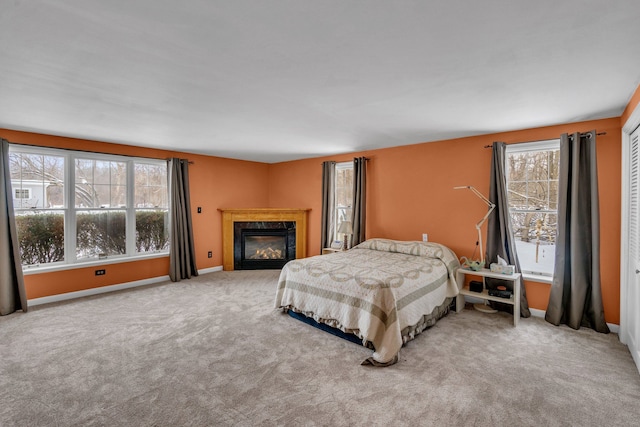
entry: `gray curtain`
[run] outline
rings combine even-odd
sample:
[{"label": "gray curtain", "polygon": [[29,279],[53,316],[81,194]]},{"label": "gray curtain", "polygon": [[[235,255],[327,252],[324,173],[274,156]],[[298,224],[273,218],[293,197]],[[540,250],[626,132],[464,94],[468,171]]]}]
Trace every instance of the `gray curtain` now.
[{"label": "gray curtain", "polygon": [[171,222],[170,235],[170,279],[175,282],[198,275],[195,258],[192,221],[190,203],[189,178],[188,168],[189,162],[185,159],[171,158],[169,162],[169,178],[171,200],[170,207]]},{"label": "gray curtain", "polygon": [[9,144],[7,140],[2,139],[0,154],[0,228],[0,315],[7,315],[18,310],[27,311],[27,302],[18,243],[14,211],[9,162]]},{"label": "gray curtain", "polygon": [[352,221],[353,233],[351,241],[351,247],[352,247],[366,240],[365,230],[366,232],[366,173],[367,159],[364,157],[354,158],[353,181],[353,198]]},{"label": "gray curtain", "polygon": [[[490,178],[490,187],[489,200],[495,205],[495,209],[488,219],[486,253],[487,264],[497,262],[498,255],[507,261],[508,265],[514,265],[516,272],[521,272],[520,266],[516,251],[515,240],[512,229],[509,209],[505,169],[506,145],[502,142],[493,142],[492,159]],[[520,296],[521,317],[531,317],[524,284],[521,279]],[[486,278],[487,288],[503,285],[509,288],[512,287],[513,282]],[[494,304],[499,309],[512,310],[514,306],[503,304]]]},{"label": "gray curtain", "polygon": [[334,238],[336,224],[334,224],[335,196],[335,179],[336,161],[325,161],[322,165],[322,196],[321,241],[321,250],[330,246]]},{"label": "gray curtain", "polygon": [[600,260],[599,198],[598,193],[596,154],[596,132],[592,131],[584,134],[562,135],[560,141],[560,165],[558,211],[558,222],[554,277],[545,319],[554,325],[565,324],[574,329],[586,326],[603,333],[610,332],[604,317],[601,293]]}]

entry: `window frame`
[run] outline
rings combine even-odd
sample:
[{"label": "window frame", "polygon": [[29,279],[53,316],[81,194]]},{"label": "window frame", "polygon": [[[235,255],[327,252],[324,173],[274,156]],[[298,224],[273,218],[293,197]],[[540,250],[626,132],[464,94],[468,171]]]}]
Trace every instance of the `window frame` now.
[{"label": "window frame", "polygon": [[[556,139],[544,140],[521,143],[508,144],[505,148],[504,168],[505,172],[505,180],[507,192],[507,200],[509,200],[509,181],[510,172],[508,159],[511,154],[546,151],[555,151],[560,149],[560,138]],[[525,279],[533,280],[546,283],[552,283],[554,273],[549,273],[542,271],[538,271],[531,269],[524,269],[521,264],[522,274]],[[558,211],[556,202],[556,209],[515,209],[511,207],[509,201],[509,210],[510,224],[513,232],[513,221],[510,220],[513,212],[522,213],[527,213],[531,212],[553,214],[557,215]],[[517,258],[522,259],[519,253]],[[516,245],[516,254],[517,252],[517,243]]]},{"label": "window frame", "polygon": [[[62,157],[64,161],[63,168],[63,198],[64,202],[62,207],[50,208],[45,207],[34,209],[14,207],[14,214],[19,216],[22,212],[45,211],[58,211],[64,214],[64,260],[50,263],[26,265],[21,266],[25,274],[49,271],[55,271],[133,261],[137,259],[146,259],[169,256],[169,245],[166,249],[158,251],[136,252],[136,212],[141,209],[135,207],[135,165],[140,163],[166,166],[165,160],[66,149],[15,144],[10,144],[9,155],[16,153],[34,155]],[[75,187],[76,163],[77,159],[116,162],[126,163],[126,207],[77,207],[75,200]],[[125,253],[103,257],[78,258],[76,253],[77,241],[77,216],[79,212],[100,211],[122,211],[125,210]],[[168,174],[167,170],[167,207],[159,209],[170,211]],[[169,230],[170,215],[167,215],[167,230]]]}]

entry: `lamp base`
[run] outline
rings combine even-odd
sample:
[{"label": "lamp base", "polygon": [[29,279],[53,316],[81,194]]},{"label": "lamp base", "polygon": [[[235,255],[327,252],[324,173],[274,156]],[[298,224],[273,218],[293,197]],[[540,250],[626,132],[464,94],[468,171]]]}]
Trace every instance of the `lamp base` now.
[{"label": "lamp base", "polygon": [[496,313],[499,311],[495,309],[494,309],[489,305],[482,303],[477,303],[475,304],[474,305],[474,309],[481,312],[486,313]]}]

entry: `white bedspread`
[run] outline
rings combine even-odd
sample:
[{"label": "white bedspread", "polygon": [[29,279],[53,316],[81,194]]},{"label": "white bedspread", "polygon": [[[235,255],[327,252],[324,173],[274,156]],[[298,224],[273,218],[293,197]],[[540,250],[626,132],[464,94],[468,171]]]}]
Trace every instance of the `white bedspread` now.
[{"label": "white bedspread", "polygon": [[428,315],[448,297],[455,297],[459,290],[455,277],[455,269],[460,266],[456,255],[445,246],[430,242],[408,242],[383,239],[371,239],[347,251],[291,261],[284,266],[280,276],[275,303],[276,308],[299,312],[317,321],[357,335],[365,341],[370,341],[374,347],[373,360],[380,364],[394,363],[403,344],[402,330],[419,322],[423,316]]}]

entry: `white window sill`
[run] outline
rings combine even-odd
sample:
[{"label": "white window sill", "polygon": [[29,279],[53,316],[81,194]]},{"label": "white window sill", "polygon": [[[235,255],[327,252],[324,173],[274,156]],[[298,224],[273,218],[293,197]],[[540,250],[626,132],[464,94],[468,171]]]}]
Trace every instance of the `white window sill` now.
[{"label": "white window sill", "polygon": [[117,257],[98,260],[94,260],[69,264],[59,264],[34,267],[23,267],[23,275],[27,276],[28,275],[61,271],[75,269],[123,263],[140,261],[169,256],[169,252],[157,252],[159,253],[144,254],[128,257]]},{"label": "white window sill", "polygon": [[553,281],[553,277],[539,275],[537,274],[526,273],[522,273],[522,279],[528,281],[532,281],[542,283],[552,284]]}]

